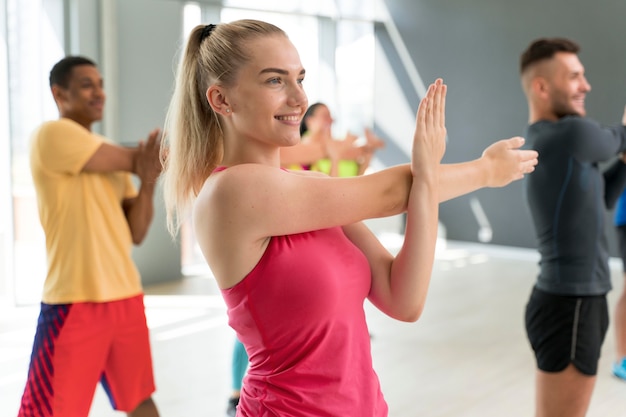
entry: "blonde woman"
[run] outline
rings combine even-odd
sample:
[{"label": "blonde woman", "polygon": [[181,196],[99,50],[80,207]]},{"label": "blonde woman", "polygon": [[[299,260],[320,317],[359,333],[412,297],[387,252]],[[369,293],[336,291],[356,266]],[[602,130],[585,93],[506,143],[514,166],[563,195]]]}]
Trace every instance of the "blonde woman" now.
[{"label": "blonde woman", "polygon": [[[196,27],[191,33],[179,72],[166,124],[169,153],[164,163],[164,192],[172,232],[193,200],[193,220],[196,237],[226,302],[230,324],[251,358],[237,410],[237,416],[336,416],[340,415],[387,416],[388,409],[372,364],[369,335],[363,307],[365,298],[390,317],[405,321],[417,321],[423,309],[431,275],[437,232],[439,202],[485,186],[503,186],[534,170],[537,152],[517,150],[524,143],[520,137],[501,141],[488,148],[480,159],[451,166],[439,164],[445,149],[445,86],[440,79],[430,86],[418,109],[411,163],[364,176],[335,178],[309,171],[292,172],[281,168],[280,149],[300,143],[299,125],[308,105],[303,86],[305,71],[295,48],[281,28],[255,20],[240,21]],[[396,256],[391,255],[361,221],[365,219],[398,214],[408,211],[404,245]]]}]

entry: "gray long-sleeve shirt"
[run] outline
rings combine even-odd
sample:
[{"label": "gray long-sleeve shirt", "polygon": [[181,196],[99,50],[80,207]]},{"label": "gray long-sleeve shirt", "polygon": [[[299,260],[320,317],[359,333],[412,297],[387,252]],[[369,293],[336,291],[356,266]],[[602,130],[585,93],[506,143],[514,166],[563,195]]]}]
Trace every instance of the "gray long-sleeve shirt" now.
[{"label": "gray long-sleeve shirt", "polygon": [[606,128],[589,119],[569,115],[557,121],[540,121],[528,126],[526,135],[529,146],[539,152],[539,162],[534,172],[528,176],[525,184],[526,198],[534,224],[540,256],[540,269],[536,287],[550,293],[562,295],[605,295],[611,288],[608,258],[607,238],[605,234],[605,210],[616,198],[624,187],[626,166],[619,161],[603,173],[597,164],[615,157],[619,152],[626,151],[626,126],[621,126]]}]

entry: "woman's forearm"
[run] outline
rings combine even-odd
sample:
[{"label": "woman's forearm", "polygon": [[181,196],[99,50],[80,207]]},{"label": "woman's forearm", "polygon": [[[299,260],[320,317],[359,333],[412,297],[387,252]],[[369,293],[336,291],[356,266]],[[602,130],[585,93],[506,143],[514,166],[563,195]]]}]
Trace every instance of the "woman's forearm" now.
[{"label": "woman's forearm", "polygon": [[536,151],[520,149],[524,143],[524,139],[520,137],[515,137],[508,139],[500,140],[487,147],[480,158],[467,162],[442,165],[440,171],[439,194],[440,202],[449,200],[485,187],[502,187],[523,178],[525,174],[531,173],[538,162],[538,155]]},{"label": "woman's forearm", "polygon": [[484,166],[479,160],[475,160],[462,163],[450,164],[442,164],[440,168],[439,181],[439,201],[442,202],[455,198],[487,186],[487,180],[488,176]]},{"label": "woman's forearm", "polygon": [[[484,165],[478,160],[454,164],[442,164],[439,169],[438,192],[439,202],[443,202],[471,192],[487,186],[487,174]],[[393,173],[391,178],[395,177],[394,186],[389,188],[388,198],[395,202],[392,206],[396,210],[389,215],[399,214],[407,210],[409,194],[412,187],[412,177],[409,164],[406,164],[392,168]]]},{"label": "woman's forearm", "polygon": [[389,298],[394,301],[388,303],[386,313],[395,318],[404,321],[414,321],[419,318],[424,307],[432,270],[438,227],[439,179],[432,181],[413,181],[408,201],[407,216],[403,245],[393,261],[390,273]]},{"label": "woman's forearm", "polygon": [[[485,187],[502,187],[522,178],[526,174],[532,173],[537,162],[537,152],[532,150],[523,150],[519,149],[523,143],[523,139],[517,137],[496,142],[488,147],[480,158],[466,162],[450,164],[441,164],[439,169],[438,192],[439,202],[443,202],[472,192]],[[388,189],[387,198],[391,199],[394,203],[387,206],[394,209],[385,215],[395,215],[405,211],[408,203],[408,198],[412,183],[411,169],[409,163],[390,168],[394,173],[388,173],[388,181],[395,181],[395,186]]]},{"label": "woman's forearm", "polygon": [[[441,164],[439,171],[439,176],[437,188],[439,202],[443,202],[485,187],[487,175],[484,167],[478,160],[455,164]],[[413,179],[409,164],[403,164],[370,175],[376,176],[380,175],[385,178],[386,187],[381,187],[387,191],[380,197],[389,203],[384,205],[390,210],[383,215],[388,216],[400,214],[407,210]],[[419,191],[413,193],[415,198],[419,198]]]}]

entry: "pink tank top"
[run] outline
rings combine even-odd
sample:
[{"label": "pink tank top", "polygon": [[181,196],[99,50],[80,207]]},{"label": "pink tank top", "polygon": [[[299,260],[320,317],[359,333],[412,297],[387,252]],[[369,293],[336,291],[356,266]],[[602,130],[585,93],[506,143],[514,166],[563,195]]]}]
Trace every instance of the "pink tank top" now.
[{"label": "pink tank top", "polygon": [[345,235],[340,227],[292,235],[272,237],[264,254],[253,270],[238,284],[222,293],[228,308],[229,323],[246,349],[251,362],[244,382],[237,415],[246,417],[285,416],[334,416],[385,417],[389,412],[381,391],[379,381],[372,365],[370,341],[363,305],[371,286],[371,274],[367,258]]}]

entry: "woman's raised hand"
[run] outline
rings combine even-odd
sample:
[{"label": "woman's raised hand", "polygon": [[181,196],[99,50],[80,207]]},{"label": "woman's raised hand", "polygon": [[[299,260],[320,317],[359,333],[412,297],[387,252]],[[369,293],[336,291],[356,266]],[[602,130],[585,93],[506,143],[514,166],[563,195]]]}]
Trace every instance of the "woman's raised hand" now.
[{"label": "woman's raised hand", "polygon": [[445,112],[445,102],[447,87],[441,79],[437,79],[434,83],[430,85],[425,96],[420,102],[417,113],[416,128],[414,135],[411,166],[412,173],[415,177],[419,173],[423,174],[433,170],[437,170],[445,151],[446,141]]}]

